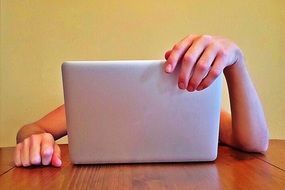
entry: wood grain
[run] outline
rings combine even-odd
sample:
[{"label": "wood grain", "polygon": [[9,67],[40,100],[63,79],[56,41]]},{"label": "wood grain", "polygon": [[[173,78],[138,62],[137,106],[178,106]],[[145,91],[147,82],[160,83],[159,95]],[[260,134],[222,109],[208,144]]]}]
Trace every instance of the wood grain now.
[{"label": "wood grain", "polygon": [[[153,164],[137,164],[93,165],[74,165],[69,161],[68,149],[68,145],[61,145],[63,164],[62,168],[45,167],[13,168],[0,177],[0,189],[90,189],[177,189],[181,190],[186,189],[284,189],[285,185],[285,172],[281,169],[269,163],[270,159],[266,161],[262,160],[262,157],[266,158],[267,154],[265,156],[245,153],[235,150],[225,146],[219,146],[219,153],[218,158],[215,162],[201,163],[175,163]],[[273,150],[285,149],[285,141],[279,142],[272,141],[270,144],[269,154],[275,154]],[[11,157],[12,150],[5,151],[5,157]],[[279,160],[272,159],[277,165]]]},{"label": "wood grain", "polygon": [[285,171],[285,140],[279,140],[275,139],[277,140],[270,140],[270,143],[269,148],[265,155],[258,155],[257,157]]},{"label": "wood grain", "polygon": [[10,147],[5,147],[7,148],[0,148],[0,176],[2,175],[11,169],[14,168],[14,164],[13,159],[14,148]]}]

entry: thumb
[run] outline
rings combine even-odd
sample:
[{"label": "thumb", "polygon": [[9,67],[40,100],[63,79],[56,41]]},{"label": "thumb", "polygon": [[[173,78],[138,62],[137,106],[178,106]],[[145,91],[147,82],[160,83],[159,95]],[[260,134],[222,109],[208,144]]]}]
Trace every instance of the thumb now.
[{"label": "thumb", "polygon": [[[167,73],[171,73],[173,69],[171,64],[169,64],[166,60],[165,67],[165,72]],[[165,54],[165,59],[167,60],[169,57],[172,51],[173,50],[168,50]]]},{"label": "thumb", "polygon": [[61,152],[58,144],[54,143],[54,151],[53,153],[51,162],[53,166],[57,167],[61,167],[62,163],[61,158]]}]

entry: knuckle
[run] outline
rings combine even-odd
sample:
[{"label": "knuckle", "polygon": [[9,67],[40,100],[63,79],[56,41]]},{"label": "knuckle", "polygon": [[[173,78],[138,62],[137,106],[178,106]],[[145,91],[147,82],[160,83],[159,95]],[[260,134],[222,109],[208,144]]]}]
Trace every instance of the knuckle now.
[{"label": "knuckle", "polygon": [[219,56],[223,59],[226,57],[227,53],[225,49],[220,49],[220,51],[218,53]]},{"label": "knuckle", "polygon": [[212,40],[212,36],[208,35],[202,35],[199,37],[203,40],[207,41],[208,42]]},{"label": "knuckle", "polygon": [[197,68],[199,72],[204,72],[208,70],[208,69],[207,65],[203,64],[198,64],[198,67]]},{"label": "knuckle", "polygon": [[212,78],[216,78],[220,75],[220,71],[216,69],[212,69],[211,72]]},{"label": "knuckle", "polygon": [[198,36],[194,34],[190,34],[186,36],[186,40],[187,39],[191,41],[197,37]]},{"label": "knuckle", "polygon": [[37,140],[38,139],[38,135],[34,134],[30,136],[30,140],[31,144],[34,144]]},{"label": "knuckle", "polygon": [[23,141],[23,146],[28,146],[30,142],[30,138],[25,138]]},{"label": "knuckle", "polygon": [[218,42],[213,40],[209,43],[209,47],[213,47],[211,48],[218,51],[221,49],[221,44]]},{"label": "knuckle", "polygon": [[184,56],[182,60],[183,64],[190,65],[192,65],[194,61],[194,59],[192,55],[184,55]]},{"label": "knuckle", "polygon": [[231,42],[233,43],[230,43],[229,48],[230,49],[234,52],[238,52],[242,53],[242,51],[239,46],[235,43]]},{"label": "knuckle", "polygon": [[179,44],[175,44],[173,47],[173,51],[179,51],[181,47],[181,45]]},{"label": "knuckle", "polygon": [[194,37],[194,35],[193,34],[189,34],[189,36],[188,34],[186,38],[190,39]]},{"label": "knuckle", "polygon": [[211,39],[213,37],[210,35],[204,34],[200,37],[207,39]]},{"label": "knuckle", "polygon": [[53,139],[53,136],[49,133],[44,133],[42,134],[43,138],[49,139]]},{"label": "knuckle", "polygon": [[50,147],[46,147],[48,148],[44,148],[42,151],[42,155],[45,157],[51,156],[53,153],[53,149]]}]

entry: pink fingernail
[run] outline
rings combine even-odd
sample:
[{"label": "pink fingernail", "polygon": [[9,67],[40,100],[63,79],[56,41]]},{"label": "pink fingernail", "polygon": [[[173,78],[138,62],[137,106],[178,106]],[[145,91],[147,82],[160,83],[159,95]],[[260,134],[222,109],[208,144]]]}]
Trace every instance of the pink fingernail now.
[{"label": "pink fingernail", "polygon": [[62,161],[59,159],[58,158],[57,165],[60,166],[62,165]]},{"label": "pink fingernail", "polygon": [[198,89],[196,90],[201,91],[204,87],[203,86],[200,86],[196,88]]},{"label": "pink fingernail", "polygon": [[172,68],[172,67],[169,63],[166,68],[166,72],[171,72]]},{"label": "pink fingernail", "polygon": [[62,163],[63,162],[59,159],[56,159],[53,163],[54,166],[57,167],[61,167]]},{"label": "pink fingernail", "polygon": [[178,86],[179,86],[180,89],[185,89],[185,86],[183,82],[179,82]]},{"label": "pink fingernail", "polygon": [[195,89],[191,86],[190,85],[187,89],[188,91],[193,92],[194,90]]}]

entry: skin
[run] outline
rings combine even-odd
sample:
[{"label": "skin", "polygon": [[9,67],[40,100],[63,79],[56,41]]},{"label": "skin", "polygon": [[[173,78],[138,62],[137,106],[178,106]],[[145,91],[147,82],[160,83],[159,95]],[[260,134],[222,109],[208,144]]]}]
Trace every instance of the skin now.
[{"label": "skin", "polygon": [[[258,96],[253,84],[247,71],[243,54],[239,47],[230,40],[220,37],[205,35],[190,35],[175,44],[173,48],[165,53],[165,72],[171,74],[176,67],[181,63],[180,73],[178,79],[178,87],[182,90],[187,90],[190,92],[203,90],[212,84],[212,83],[220,74],[224,73],[227,83],[229,92],[231,108],[231,114],[222,110],[220,116],[220,142],[243,151],[250,152],[258,152],[262,153],[266,151],[268,147],[268,130],[262,107]],[[44,165],[52,165],[59,168],[62,164],[60,156],[60,147],[53,141],[66,135],[66,131],[65,110],[64,105],[62,105],[39,120],[31,124],[26,125],[21,128],[17,135],[17,144],[14,156],[14,161],[16,166]]]}]

